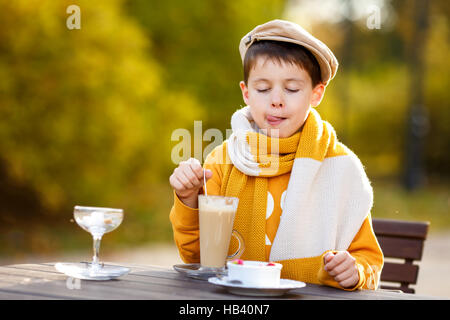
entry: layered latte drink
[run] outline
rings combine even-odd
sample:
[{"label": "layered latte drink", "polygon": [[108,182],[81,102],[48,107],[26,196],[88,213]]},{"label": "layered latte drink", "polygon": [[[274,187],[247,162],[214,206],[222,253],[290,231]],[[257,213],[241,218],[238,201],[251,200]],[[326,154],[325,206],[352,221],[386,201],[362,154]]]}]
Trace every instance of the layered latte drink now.
[{"label": "layered latte drink", "polygon": [[[233,230],[233,225],[238,203],[238,198],[215,196],[209,196],[199,195],[199,217],[200,239],[200,262],[202,267],[215,268],[223,268],[227,259],[228,251]],[[241,241],[238,236],[238,240]]]}]

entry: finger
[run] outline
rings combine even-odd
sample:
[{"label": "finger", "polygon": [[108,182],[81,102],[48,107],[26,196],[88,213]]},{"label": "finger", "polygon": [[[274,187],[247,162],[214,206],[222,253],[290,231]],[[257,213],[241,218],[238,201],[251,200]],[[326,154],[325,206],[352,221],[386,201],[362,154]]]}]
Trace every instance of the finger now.
[{"label": "finger", "polygon": [[334,276],[334,278],[337,282],[341,282],[346,280],[352,277],[356,274],[357,271],[355,267],[354,266],[350,266],[337,274],[337,275]]},{"label": "finger", "polygon": [[328,271],[331,276],[335,276],[339,274],[340,274],[348,269],[352,269],[350,268],[354,267],[354,262],[352,259],[348,258],[345,259],[345,260],[338,265],[336,266],[332,269]]},{"label": "finger", "polygon": [[324,264],[326,264],[331,261],[334,256],[334,253],[333,252],[329,252],[325,254],[324,259]]},{"label": "finger", "polygon": [[172,189],[178,190],[180,188],[180,184],[175,176],[171,175],[173,176],[170,176],[169,183],[170,181],[170,187],[171,185]]},{"label": "finger", "polygon": [[206,180],[210,179],[213,175],[213,172],[211,170],[207,169],[205,169],[204,172]]},{"label": "finger", "polygon": [[191,158],[193,157],[189,158],[186,162],[190,164],[196,164],[201,165],[199,160],[195,158]]},{"label": "finger", "polygon": [[180,176],[175,176],[174,178],[175,184],[177,187],[176,191],[183,191],[188,189],[183,182],[179,177]]},{"label": "finger", "polygon": [[199,160],[195,159],[197,158],[192,158],[192,157],[188,159],[185,162],[186,165],[201,165]]},{"label": "finger", "polygon": [[179,164],[178,168],[181,167],[188,165],[188,160],[183,160],[185,161],[181,161]]},{"label": "finger", "polygon": [[173,189],[177,190],[181,189],[182,185],[178,180],[179,179],[177,179],[175,174],[172,174],[169,179],[170,184]]},{"label": "finger", "polygon": [[356,274],[349,278],[340,282],[339,281],[339,285],[345,288],[353,287],[358,283],[359,279],[359,275],[357,272]]},{"label": "finger", "polygon": [[181,161],[179,164],[179,169],[180,167],[183,171],[184,170],[189,167],[190,167],[192,160],[191,160],[192,158],[187,159],[189,160]]},{"label": "finger", "polygon": [[189,165],[189,167],[193,173],[199,180],[203,179],[204,172],[202,167],[198,161],[197,162],[193,162],[193,160]]},{"label": "finger", "polygon": [[191,167],[187,167],[186,170],[183,170],[183,173],[185,176],[190,182],[194,187],[199,187],[203,182],[203,177],[199,178],[194,171],[192,171]]},{"label": "finger", "polygon": [[334,255],[333,259],[325,265],[325,270],[329,272],[330,271],[332,270],[338,265],[345,260],[345,254],[342,252],[338,252],[338,253]]},{"label": "finger", "polygon": [[[187,172],[192,172],[193,176],[194,174],[197,180],[202,180],[203,178],[204,172],[203,174],[203,169],[199,161],[195,158],[190,158],[184,162],[182,166],[182,171],[186,173]],[[192,179],[191,174],[187,174],[188,178],[193,182]]]},{"label": "finger", "polygon": [[183,184],[186,189],[190,189],[194,188],[194,186],[185,175],[183,171],[180,171],[177,175],[178,180]]},{"label": "finger", "polygon": [[177,175],[178,168],[175,168],[172,174],[169,179],[169,181],[172,187],[174,187],[174,186],[177,182],[178,181],[176,177]]}]

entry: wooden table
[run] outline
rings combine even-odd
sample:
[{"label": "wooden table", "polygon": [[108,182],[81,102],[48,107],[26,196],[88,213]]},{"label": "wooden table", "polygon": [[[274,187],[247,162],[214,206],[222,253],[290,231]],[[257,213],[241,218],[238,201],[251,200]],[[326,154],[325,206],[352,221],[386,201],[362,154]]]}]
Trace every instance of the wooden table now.
[{"label": "wooden table", "polygon": [[[242,296],[231,294],[224,289],[216,286],[205,281],[188,278],[180,274],[171,268],[157,266],[126,264],[121,264],[131,269],[129,274],[116,280],[102,281],[96,281],[76,280],[58,272],[54,267],[55,263],[39,263],[35,264],[23,264],[0,266],[0,299],[24,299],[28,300],[41,299],[94,299],[99,300],[122,299],[191,300],[237,300],[242,299],[249,300],[264,299],[268,298]],[[404,300],[421,299],[437,299],[432,297],[381,290],[374,291],[364,290],[349,292],[329,287],[307,284],[306,287],[290,291],[285,296],[274,298],[283,300],[298,299],[314,300],[319,299],[358,299],[363,300],[386,299]]]}]

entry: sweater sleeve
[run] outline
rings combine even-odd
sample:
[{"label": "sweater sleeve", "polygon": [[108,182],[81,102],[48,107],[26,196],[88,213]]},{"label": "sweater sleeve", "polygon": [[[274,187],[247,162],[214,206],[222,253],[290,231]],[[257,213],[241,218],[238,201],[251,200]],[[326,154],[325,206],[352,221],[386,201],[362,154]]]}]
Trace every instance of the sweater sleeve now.
[{"label": "sweater sleeve", "polygon": [[[356,260],[356,266],[358,270],[359,280],[357,284],[352,288],[346,288],[343,290],[351,291],[359,289],[370,289],[374,290],[378,288],[381,271],[384,263],[384,257],[373,230],[371,216],[369,212],[360,229],[347,250]],[[325,285],[342,288],[324,269],[323,257],[328,251],[323,253],[321,260],[321,265],[319,269],[318,276],[319,282]]]},{"label": "sweater sleeve", "polygon": [[[171,221],[174,236],[174,240],[179,252],[181,259],[186,263],[199,263],[200,261],[199,223],[198,208],[192,208],[184,204],[178,197],[175,191],[173,192],[174,202],[169,215],[170,223]],[[221,163],[216,161],[216,154],[218,147],[216,147],[208,156],[205,161],[203,167],[212,171],[213,173],[212,177],[208,180],[206,185],[208,195],[219,195],[220,193],[222,174],[220,164]],[[203,187],[199,191],[199,195],[204,193]]]}]

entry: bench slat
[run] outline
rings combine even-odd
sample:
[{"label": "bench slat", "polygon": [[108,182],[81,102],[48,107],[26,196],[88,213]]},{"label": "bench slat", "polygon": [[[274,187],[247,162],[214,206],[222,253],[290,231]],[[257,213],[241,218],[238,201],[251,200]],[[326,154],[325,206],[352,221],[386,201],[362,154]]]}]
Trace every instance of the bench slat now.
[{"label": "bench slat", "polygon": [[372,221],[373,229],[377,235],[381,235],[403,237],[416,238],[425,240],[427,235],[429,226],[429,222],[419,222],[403,221],[388,219],[373,219]]},{"label": "bench slat", "polygon": [[380,288],[381,289],[391,290],[400,291],[404,293],[409,293],[414,294],[415,292],[416,291],[412,288],[404,287],[399,287],[391,286],[381,285]]},{"label": "bench slat", "polygon": [[383,253],[385,257],[398,258],[418,260],[421,260],[422,256],[423,248],[423,240],[419,239],[407,238],[401,238],[385,236],[377,236],[378,241],[382,249]]},{"label": "bench slat", "polygon": [[381,276],[381,281],[396,282],[406,282],[412,284],[417,284],[417,279],[419,268],[417,265],[407,264],[399,264],[395,263],[385,262]]}]

